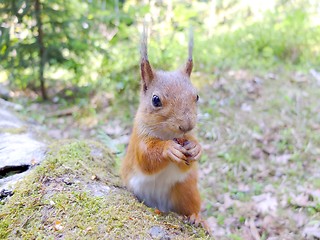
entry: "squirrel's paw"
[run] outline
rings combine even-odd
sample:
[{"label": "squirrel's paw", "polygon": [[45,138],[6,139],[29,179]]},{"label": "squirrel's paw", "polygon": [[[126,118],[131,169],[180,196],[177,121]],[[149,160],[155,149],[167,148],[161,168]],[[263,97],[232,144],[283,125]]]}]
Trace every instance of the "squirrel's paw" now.
[{"label": "squirrel's paw", "polygon": [[197,227],[201,225],[210,237],[211,235],[212,237],[212,233],[210,228],[206,221],[207,220],[202,219],[200,215],[195,213],[191,215],[192,216],[187,217],[187,222],[188,220],[189,224],[191,224]]},{"label": "squirrel's paw", "polygon": [[166,144],[163,152],[163,156],[166,158],[168,158],[172,161],[179,163],[185,162],[188,166],[188,160],[186,156],[187,154],[187,150],[183,147],[174,141],[170,140],[168,140]]},{"label": "squirrel's paw", "polygon": [[195,214],[195,213],[191,215],[192,216],[187,217],[188,222],[191,224],[196,226],[197,228],[201,222],[201,216],[200,218],[199,214]]},{"label": "squirrel's paw", "polygon": [[199,160],[202,152],[202,149],[200,144],[196,142],[192,141],[188,141],[187,144],[184,145],[184,147],[187,151],[188,160],[195,161]]}]

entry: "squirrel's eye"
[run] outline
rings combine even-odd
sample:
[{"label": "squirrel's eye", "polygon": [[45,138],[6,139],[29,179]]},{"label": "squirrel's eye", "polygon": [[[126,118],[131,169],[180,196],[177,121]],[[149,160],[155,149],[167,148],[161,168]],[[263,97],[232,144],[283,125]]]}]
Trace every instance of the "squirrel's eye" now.
[{"label": "squirrel's eye", "polygon": [[154,107],[161,107],[162,105],[160,98],[156,95],[153,95],[152,99],[152,103]]},{"label": "squirrel's eye", "polygon": [[196,100],[198,103],[199,99],[199,95],[197,95]]}]

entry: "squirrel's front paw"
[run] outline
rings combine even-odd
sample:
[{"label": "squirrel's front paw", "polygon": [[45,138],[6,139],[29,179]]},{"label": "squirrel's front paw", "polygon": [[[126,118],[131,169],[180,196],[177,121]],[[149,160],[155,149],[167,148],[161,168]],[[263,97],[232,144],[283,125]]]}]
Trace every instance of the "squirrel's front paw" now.
[{"label": "squirrel's front paw", "polygon": [[188,160],[195,161],[199,160],[202,152],[202,149],[200,144],[196,142],[192,141],[188,141],[184,146],[184,147],[187,151]]},{"label": "squirrel's front paw", "polygon": [[164,149],[163,154],[164,157],[170,159],[170,160],[179,163],[185,162],[188,166],[188,158],[186,157],[188,153],[186,149],[179,144],[172,140],[168,140],[165,145]]}]

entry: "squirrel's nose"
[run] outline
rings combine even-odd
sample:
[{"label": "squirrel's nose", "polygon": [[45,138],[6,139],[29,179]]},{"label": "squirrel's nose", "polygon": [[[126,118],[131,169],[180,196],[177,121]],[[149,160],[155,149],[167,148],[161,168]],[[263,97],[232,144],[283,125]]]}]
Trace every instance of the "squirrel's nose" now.
[{"label": "squirrel's nose", "polygon": [[179,126],[179,130],[185,133],[191,131],[193,128],[192,124],[188,123],[190,124],[184,125],[186,126],[181,125]]}]

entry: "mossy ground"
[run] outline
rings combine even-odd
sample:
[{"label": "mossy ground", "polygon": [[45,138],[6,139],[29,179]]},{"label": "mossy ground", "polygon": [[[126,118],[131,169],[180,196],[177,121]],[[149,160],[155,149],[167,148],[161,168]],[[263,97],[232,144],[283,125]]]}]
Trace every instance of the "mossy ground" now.
[{"label": "mossy ground", "polygon": [[202,228],[197,228],[186,223],[174,214],[158,214],[152,209],[139,202],[128,191],[121,187],[120,179],[117,173],[117,166],[111,153],[98,143],[94,142],[70,141],[60,141],[52,145],[49,154],[41,165],[34,168],[30,174],[22,181],[18,183],[13,196],[0,204],[0,239],[126,239],[152,239],[149,231],[153,226],[158,226],[164,229],[165,236],[174,239],[183,239],[208,238]]},{"label": "mossy ground", "polygon": [[22,134],[26,132],[27,130],[27,128],[25,127],[20,127],[18,128],[8,128],[0,129],[0,134],[3,133],[18,134]]}]

